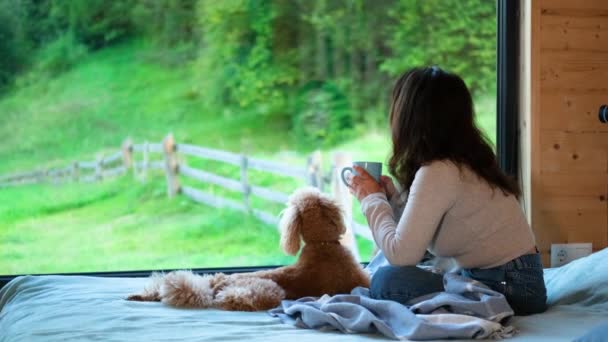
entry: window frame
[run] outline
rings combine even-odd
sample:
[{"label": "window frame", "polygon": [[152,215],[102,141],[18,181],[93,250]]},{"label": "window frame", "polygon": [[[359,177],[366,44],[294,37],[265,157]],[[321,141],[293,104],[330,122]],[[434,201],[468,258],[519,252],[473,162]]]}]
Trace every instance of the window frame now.
[{"label": "window frame", "polygon": [[519,174],[518,169],[520,132],[519,127],[519,71],[518,67],[519,59],[519,46],[520,42],[519,33],[520,18],[519,1],[515,0],[497,0],[497,127],[496,150],[499,165],[505,173],[517,180]]},{"label": "window frame", "polygon": [[[502,170],[511,176],[517,179],[518,171],[519,146],[518,84],[519,26],[519,3],[515,0],[497,0],[497,6],[497,130],[496,152],[499,164]],[[100,272],[60,273],[53,273],[52,275],[86,276],[105,277],[116,277],[120,278],[129,277],[147,277],[153,272],[168,272],[173,270],[149,270]],[[283,265],[270,265],[268,266],[208,268],[196,268],[191,271],[198,273],[211,273],[222,272],[227,274],[248,272],[272,269]],[[23,275],[0,275],[0,289],[13,279]],[[50,275],[48,274],[32,274],[36,275]]]}]

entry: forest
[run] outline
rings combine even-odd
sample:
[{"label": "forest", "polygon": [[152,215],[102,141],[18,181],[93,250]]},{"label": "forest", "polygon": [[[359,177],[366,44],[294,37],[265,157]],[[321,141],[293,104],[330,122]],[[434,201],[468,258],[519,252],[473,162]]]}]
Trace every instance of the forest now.
[{"label": "forest", "polygon": [[[71,68],[87,55],[127,40],[142,39],[161,48],[163,52],[151,57],[157,62],[168,66],[189,64],[199,80],[191,95],[199,98],[205,109],[221,113],[227,108],[255,113],[260,116],[289,120],[293,132],[304,145],[329,146],[349,136],[357,125],[384,124],[391,81],[410,66],[437,65],[461,75],[477,97],[495,92],[496,6],[493,0],[478,0],[231,0],[222,1],[202,0],[0,0],[0,87],[5,93],[16,83],[39,82],[41,78],[55,77]],[[27,77],[19,77],[27,71]]]}]

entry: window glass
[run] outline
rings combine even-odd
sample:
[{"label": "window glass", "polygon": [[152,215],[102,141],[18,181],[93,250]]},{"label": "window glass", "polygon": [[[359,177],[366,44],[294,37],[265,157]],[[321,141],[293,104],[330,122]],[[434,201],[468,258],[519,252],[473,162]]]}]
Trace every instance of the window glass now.
[{"label": "window glass", "polygon": [[[210,0],[53,0],[31,1],[0,0],[0,161],[0,274],[51,273],[273,265],[293,262],[280,249],[276,222],[286,196],[300,186],[315,184],[333,193],[337,160],[369,160],[386,162],[390,149],[387,119],[389,95],[394,79],[412,66],[437,65],[462,76],[474,94],[478,123],[492,142],[496,139],[496,2],[468,0],[269,0],[214,1]],[[356,251],[362,261],[369,260],[374,246],[365,236],[357,235]],[[351,203],[354,223],[366,225],[356,200]]]}]

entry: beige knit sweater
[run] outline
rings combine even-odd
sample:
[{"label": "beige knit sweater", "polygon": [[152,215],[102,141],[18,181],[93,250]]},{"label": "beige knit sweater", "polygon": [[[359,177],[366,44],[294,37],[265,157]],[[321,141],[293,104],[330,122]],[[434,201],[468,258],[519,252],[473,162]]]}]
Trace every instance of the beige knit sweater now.
[{"label": "beige knit sweater", "polygon": [[427,249],[436,256],[451,258],[462,268],[489,268],[503,264],[526,253],[535,246],[535,238],[516,198],[511,195],[505,196],[499,188],[492,189],[486,182],[466,166],[460,168],[451,161],[436,161],[419,169],[408,194],[393,197],[390,204],[384,193],[374,193],[367,196],[361,201],[361,208],[368,221],[375,241],[392,265],[414,265],[420,261]]}]

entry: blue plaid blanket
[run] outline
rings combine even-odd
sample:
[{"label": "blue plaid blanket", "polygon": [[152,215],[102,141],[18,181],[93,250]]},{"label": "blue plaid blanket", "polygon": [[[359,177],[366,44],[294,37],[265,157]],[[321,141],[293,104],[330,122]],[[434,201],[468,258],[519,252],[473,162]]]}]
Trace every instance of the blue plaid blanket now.
[{"label": "blue plaid blanket", "polygon": [[479,339],[511,337],[516,331],[510,326],[504,326],[500,323],[514,314],[503,295],[490,289],[480,282],[463,277],[455,273],[445,273],[444,278],[445,291],[431,294],[418,298],[408,307],[393,301],[371,299],[367,288],[356,288],[350,294],[330,296],[301,298],[297,300],[284,300],[280,306],[269,311],[272,316],[279,317],[284,322],[303,328],[326,330],[338,330],[345,333],[380,333],[392,339],[426,340],[456,338]]}]

